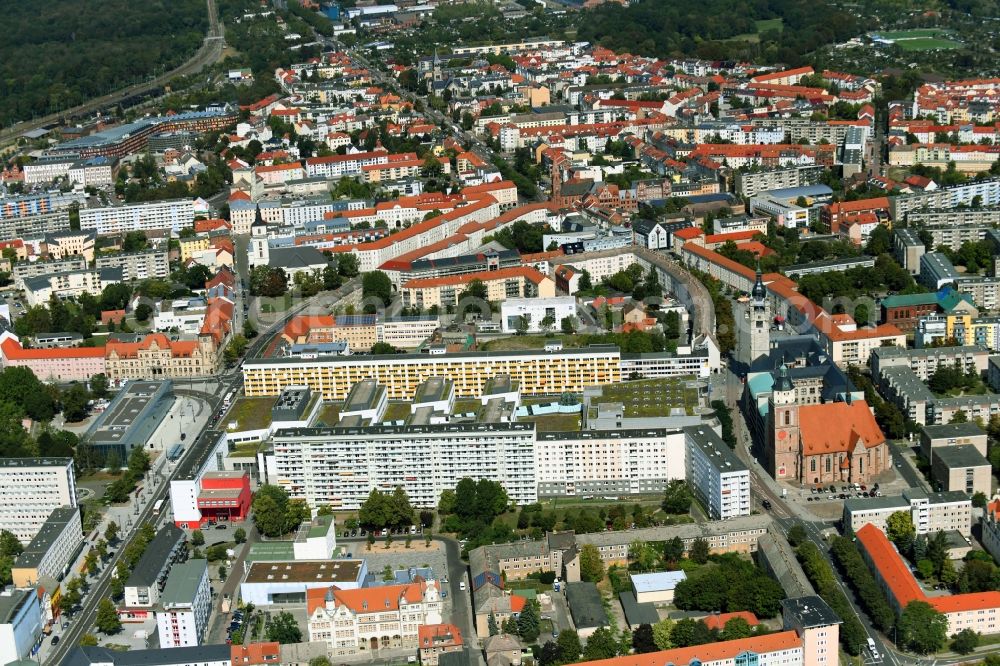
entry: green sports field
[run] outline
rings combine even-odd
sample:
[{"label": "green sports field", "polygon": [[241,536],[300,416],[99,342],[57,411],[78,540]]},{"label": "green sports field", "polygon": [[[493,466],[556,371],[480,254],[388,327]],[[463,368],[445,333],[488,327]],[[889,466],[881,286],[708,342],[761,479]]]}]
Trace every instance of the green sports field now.
[{"label": "green sports field", "polygon": [[921,51],[941,49],[952,49],[960,47],[961,43],[951,38],[951,33],[944,30],[930,28],[928,29],[919,29],[873,33],[885,39],[892,40],[902,49],[908,51]]}]

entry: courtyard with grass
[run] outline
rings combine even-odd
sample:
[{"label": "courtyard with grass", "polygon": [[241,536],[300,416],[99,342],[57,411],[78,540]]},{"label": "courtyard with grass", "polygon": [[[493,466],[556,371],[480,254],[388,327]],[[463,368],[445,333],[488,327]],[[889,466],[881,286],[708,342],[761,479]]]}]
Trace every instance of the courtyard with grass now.
[{"label": "courtyard with grass", "polygon": [[631,381],[602,386],[602,396],[594,400],[594,404],[607,403],[623,403],[625,417],[647,417],[670,416],[673,409],[683,409],[686,415],[694,415],[698,404],[698,396],[697,389],[687,387],[688,378],[666,378],[662,379]]}]

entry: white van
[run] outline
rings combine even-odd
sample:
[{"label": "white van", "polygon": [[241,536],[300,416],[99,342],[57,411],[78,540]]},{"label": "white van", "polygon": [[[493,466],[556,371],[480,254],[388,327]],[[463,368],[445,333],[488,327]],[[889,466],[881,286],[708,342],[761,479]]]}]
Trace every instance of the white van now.
[{"label": "white van", "polygon": [[867,642],[867,646],[870,653],[873,659],[877,660],[880,656],[877,651],[876,646],[874,640],[870,637],[868,637]]}]

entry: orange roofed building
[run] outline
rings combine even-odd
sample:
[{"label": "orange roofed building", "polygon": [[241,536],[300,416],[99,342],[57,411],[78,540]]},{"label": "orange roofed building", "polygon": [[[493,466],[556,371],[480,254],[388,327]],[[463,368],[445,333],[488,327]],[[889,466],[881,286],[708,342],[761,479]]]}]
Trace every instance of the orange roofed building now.
[{"label": "orange roofed building", "polygon": [[415,582],[409,584],[342,590],[336,587],[307,589],[306,593],[309,641],[325,641],[330,656],[343,656],[368,653],[387,648],[417,648],[421,629],[428,625],[440,625],[442,621],[442,601],[437,581],[424,581],[418,577]]},{"label": "orange roofed building", "polygon": [[864,558],[897,615],[912,601],[926,602],[945,616],[948,622],[948,635],[954,635],[966,628],[981,634],[1000,634],[1000,592],[990,591],[930,597],[926,595],[893,545],[882,531],[872,524],[867,524],[855,532]]},{"label": "orange roofed building", "polygon": [[778,370],[769,404],[766,450],[765,457],[775,478],[794,480],[804,484],[821,484],[842,482],[870,483],[881,473],[891,468],[892,462],[888,444],[867,403],[862,400],[801,405],[786,366],[782,365]]}]

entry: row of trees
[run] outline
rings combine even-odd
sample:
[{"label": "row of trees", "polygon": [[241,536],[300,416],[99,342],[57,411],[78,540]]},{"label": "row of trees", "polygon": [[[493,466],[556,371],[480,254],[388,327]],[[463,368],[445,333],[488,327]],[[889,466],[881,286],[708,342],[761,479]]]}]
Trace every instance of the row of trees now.
[{"label": "row of trees", "polygon": [[854,657],[859,654],[861,645],[865,645],[868,635],[848,600],[838,585],[834,572],[816,545],[810,541],[803,541],[796,549],[796,555],[806,575],[819,595],[843,621],[840,627],[840,641],[842,649]]},{"label": "row of trees", "polygon": [[878,630],[885,633],[894,625],[895,615],[853,541],[845,537],[836,537],[831,544],[831,553],[839,568],[851,585],[869,617]]}]

